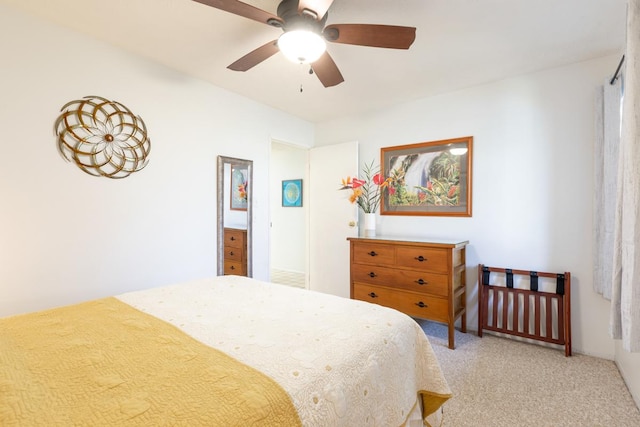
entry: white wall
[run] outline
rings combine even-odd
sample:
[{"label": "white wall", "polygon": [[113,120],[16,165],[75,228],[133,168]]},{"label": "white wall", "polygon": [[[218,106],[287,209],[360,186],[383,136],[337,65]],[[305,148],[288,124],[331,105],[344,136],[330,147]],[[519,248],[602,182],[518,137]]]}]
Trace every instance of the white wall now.
[{"label": "white wall", "polygon": [[[220,155],[254,160],[254,260],[268,259],[269,155],[271,137],[313,144],[313,125],[73,32],[36,19],[0,5],[0,97],[0,316],[40,309],[163,284],[214,275],[216,266],[216,157]],[[65,102],[96,94],[122,103],[141,116],[147,126],[152,146],[148,167],[122,180],[91,177],[63,159],[57,152],[53,124]],[[268,263],[255,263],[254,274],[257,278],[268,279]]]},{"label": "white wall", "polygon": [[477,330],[477,264],[555,272],[568,271],[572,273],[573,346],[575,351],[613,359],[614,346],[607,333],[609,304],[592,291],[592,214],[594,114],[595,89],[615,68],[619,57],[610,57],[510,79],[445,95],[423,99],[381,112],[324,123],[316,127],[317,145],[359,139],[361,164],[379,158],[380,148],[470,135],[474,137],[473,162],[473,216],[469,218],[381,216],[378,220],[378,233],[390,235],[466,239],[470,242],[467,251],[468,328]]},{"label": "white wall", "polygon": [[[271,195],[271,245],[270,260],[272,268],[289,271],[302,273],[306,272],[307,241],[306,219],[308,215],[308,196],[306,190],[307,181],[306,177],[308,150],[303,148],[281,143],[273,142],[272,146],[270,167]],[[303,179],[302,207],[282,207],[282,180]]]}]

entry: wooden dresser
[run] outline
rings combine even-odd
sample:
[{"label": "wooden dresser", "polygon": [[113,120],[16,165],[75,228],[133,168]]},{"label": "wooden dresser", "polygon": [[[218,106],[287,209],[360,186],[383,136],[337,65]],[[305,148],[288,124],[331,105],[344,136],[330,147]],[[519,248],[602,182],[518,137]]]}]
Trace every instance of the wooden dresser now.
[{"label": "wooden dresser", "polygon": [[247,233],[246,229],[228,228],[224,228],[224,275],[231,275],[247,276]]},{"label": "wooden dresser", "polygon": [[461,316],[461,331],[466,333],[466,246],[469,241],[435,241],[414,239],[388,238],[382,237],[350,238],[350,264],[351,298],[375,303],[396,309],[413,317],[422,318],[447,324],[449,348],[454,349],[454,323]]}]

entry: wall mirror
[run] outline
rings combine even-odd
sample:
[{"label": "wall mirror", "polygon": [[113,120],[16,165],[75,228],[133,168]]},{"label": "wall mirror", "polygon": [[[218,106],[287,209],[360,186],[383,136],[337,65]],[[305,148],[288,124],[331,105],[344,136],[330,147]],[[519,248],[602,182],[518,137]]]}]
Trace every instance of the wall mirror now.
[{"label": "wall mirror", "polygon": [[[227,266],[236,262],[246,263],[246,276],[252,277],[252,205],[253,185],[252,172],[253,162],[249,160],[222,156],[218,156],[217,163],[217,275],[225,275],[225,244],[229,242],[225,237],[225,229],[232,233],[246,231],[246,251],[240,254],[240,258],[233,261],[227,260]],[[234,256],[238,257],[238,251],[233,251]],[[237,273],[227,271],[227,273],[235,274]],[[226,254],[228,259],[230,254]]]}]

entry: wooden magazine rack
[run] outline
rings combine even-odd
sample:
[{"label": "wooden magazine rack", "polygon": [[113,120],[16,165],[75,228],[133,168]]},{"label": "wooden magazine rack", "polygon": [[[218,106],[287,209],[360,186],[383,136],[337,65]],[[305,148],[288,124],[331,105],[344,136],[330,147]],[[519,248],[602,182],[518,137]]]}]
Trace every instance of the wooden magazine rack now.
[{"label": "wooden magazine rack", "polygon": [[[571,348],[570,273],[552,273],[491,267],[479,263],[478,270],[479,301],[478,322],[478,336],[482,338],[483,330],[491,331],[564,346],[566,356],[571,356],[572,352]],[[539,277],[556,280],[556,293],[538,291],[538,281]],[[530,284],[529,289],[514,288],[514,275],[528,276]],[[500,286],[490,285],[490,273],[504,274],[506,286]]]}]

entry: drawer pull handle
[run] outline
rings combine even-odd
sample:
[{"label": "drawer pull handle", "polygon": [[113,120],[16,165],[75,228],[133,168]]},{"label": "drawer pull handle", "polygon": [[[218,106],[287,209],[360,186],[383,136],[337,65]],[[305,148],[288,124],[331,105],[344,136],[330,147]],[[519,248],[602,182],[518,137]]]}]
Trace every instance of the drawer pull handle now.
[{"label": "drawer pull handle", "polygon": [[230,237],[231,242],[232,241],[235,241],[236,240],[235,237],[231,236],[233,237]]},{"label": "drawer pull handle", "polygon": [[419,279],[415,281],[415,282],[420,285],[424,285],[428,284],[428,282],[423,280],[422,278]]},{"label": "drawer pull handle", "polygon": [[369,293],[368,296],[370,296],[372,298],[376,298],[379,296],[373,292]]},{"label": "drawer pull handle", "polygon": [[230,268],[231,270],[235,270],[235,266],[231,266]]},{"label": "drawer pull handle", "polygon": [[421,301],[417,303],[414,304],[422,308],[427,308],[428,306],[428,305],[424,303]]},{"label": "drawer pull handle", "polygon": [[367,254],[371,256],[374,257],[372,256],[377,256],[378,254],[374,251],[372,251]]},{"label": "drawer pull handle", "polygon": [[372,278],[377,277],[377,275],[373,272],[371,272],[367,275]]},{"label": "drawer pull handle", "polygon": [[428,261],[428,259],[424,257],[421,254],[420,256],[413,258],[420,262],[427,261]]},{"label": "drawer pull handle", "polygon": [[234,255],[234,252],[232,251],[231,250],[229,254],[231,255],[229,256],[232,256]]}]

